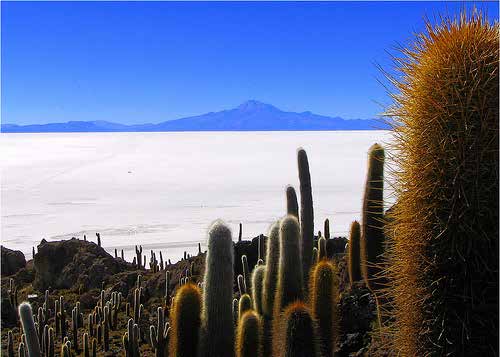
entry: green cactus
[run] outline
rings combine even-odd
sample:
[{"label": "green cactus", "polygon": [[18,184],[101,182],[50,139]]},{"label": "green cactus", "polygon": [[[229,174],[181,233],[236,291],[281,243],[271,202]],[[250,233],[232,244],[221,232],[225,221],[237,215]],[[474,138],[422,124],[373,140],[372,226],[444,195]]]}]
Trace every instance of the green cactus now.
[{"label": "green cactus", "polygon": [[312,254],[314,238],[314,219],[311,180],[307,155],[304,149],[300,148],[297,153],[298,163],[298,169],[300,185],[300,194],[301,198],[300,213],[300,221],[302,265],[303,281],[308,281],[312,258]]},{"label": "green cactus", "polygon": [[243,276],[245,280],[245,282],[246,292],[249,293],[251,292],[251,278],[249,269],[248,260],[246,255],[242,255],[241,260],[242,262]]},{"label": "green cactus", "polygon": [[262,295],[265,271],[266,269],[264,265],[259,265],[254,268],[252,275],[252,288],[253,308],[260,316],[263,312],[262,303]]},{"label": "green cactus", "polygon": [[330,239],[330,229],[329,220],[327,217],[324,222],[324,236],[326,240]]},{"label": "green cactus", "polygon": [[231,309],[233,297],[234,266],[234,249],[230,230],[222,222],[216,221],[209,230],[208,251],[205,263],[202,322],[200,345],[200,355],[205,356],[234,357],[234,329],[232,321],[233,317]]},{"label": "green cactus", "polygon": [[309,310],[304,303],[298,301],[289,305],[285,310],[282,318],[280,322],[274,325],[273,344],[273,356],[280,357],[290,357],[299,356],[318,357],[321,355],[317,341],[317,328]]},{"label": "green cactus", "polygon": [[323,237],[322,237],[318,239],[318,261],[322,260],[327,258],[326,245],[326,239]]},{"label": "green cactus", "polygon": [[362,276],[361,273],[360,250],[360,226],[357,221],[353,221],[350,228],[349,250],[348,255],[348,264],[349,278],[352,286],[353,282],[361,280]]},{"label": "green cactus", "polygon": [[321,260],[314,268],[311,275],[310,302],[313,317],[317,322],[319,326],[319,339],[322,356],[329,357],[333,356],[336,344],[338,332],[338,326],[337,299],[339,292],[339,284],[337,276],[337,270],[333,264],[326,260]]},{"label": "green cactus", "polygon": [[261,338],[262,340],[261,322],[258,314],[253,311],[247,311],[241,318],[241,320],[238,325],[236,347],[236,357],[261,357]]},{"label": "green cactus", "polygon": [[238,313],[239,317],[241,318],[245,312],[252,309],[252,299],[249,294],[244,294],[239,298]]},{"label": "green cactus", "polygon": [[385,241],[384,230],[383,194],[384,180],[384,163],[385,155],[384,150],[378,143],[369,148],[368,167],[363,204],[361,240],[362,266],[363,276],[368,287],[373,291],[383,288],[383,281],[380,277],[381,267]]},{"label": "green cactus", "polygon": [[176,293],[175,302],[171,317],[172,329],[169,347],[169,356],[186,357],[199,355],[198,344],[191,341],[199,341],[201,302],[201,293],[198,287],[192,283],[187,283],[180,288]]},{"label": "green cactus", "polygon": [[279,258],[280,254],[279,249],[280,249],[279,230],[280,223],[276,222],[271,227],[269,231],[269,236],[267,244],[266,261],[264,279],[263,281],[262,304],[263,315],[270,319],[273,313],[275,293],[276,291],[276,285],[278,274]]},{"label": "green cactus", "polygon": [[155,350],[155,357],[165,357],[167,354],[168,342],[170,331],[169,322],[165,323],[164,318],[164,312],[162,308],[158,306],[157,313],[157,327],[150,325],[150,339],[152,348]]},{"label": "green cactus", "polygon": [[274,318],[280,315],[282,310],[289,304],[297,300],[302,299],[304,294],[303,290],[303,276],[301,260],[300,241],[300,228],[296,218],[292,215],[288,215],[280,222],[280,252],[278,272],[278,277],[276,294],[274,304]]},{"label": "green cactus", "polygon": [[286,195],[287,211],[287,215],[292,215],[299,219],[299,211],[297,197],[296,192],[293,186],[287,186],[286,189]]},{"label": "green cactus", "polygon": [[41,356],[41,352],[40,345],[37,333],[35,327],[31,306],[28,302],[24,302],[19,305],[19,315],[24,335],[25,335],[27,351],[29,356]]}]

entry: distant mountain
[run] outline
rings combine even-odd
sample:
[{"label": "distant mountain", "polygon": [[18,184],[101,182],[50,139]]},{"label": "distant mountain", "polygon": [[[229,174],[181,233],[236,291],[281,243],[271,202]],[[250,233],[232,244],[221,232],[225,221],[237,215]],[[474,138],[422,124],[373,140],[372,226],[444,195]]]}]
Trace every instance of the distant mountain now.
[{"label": "distant mountain", "polygon": [[202,115],[167,121],[156,124],[125,125],[104,121],[72,121],[64,123],[57,123],[29,125],[1,124],[1,132],[8,133],[72,132],[150,132],[193,131],[314,131],[337,130],[363,130],[388,129],[387,125],[375,119],[343,119],[339,117],[330,117],[317,115],[307,111],[300,113],[283,111],[271,105],[254,100],[250,100],[233,109],[207,113]]}]

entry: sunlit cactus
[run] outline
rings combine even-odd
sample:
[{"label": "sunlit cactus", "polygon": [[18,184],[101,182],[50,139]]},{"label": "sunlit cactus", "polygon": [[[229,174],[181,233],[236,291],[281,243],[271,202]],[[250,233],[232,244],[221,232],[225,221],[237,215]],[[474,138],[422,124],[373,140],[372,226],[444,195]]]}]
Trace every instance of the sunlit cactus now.
[{"label": "sunlit cactus", "polygon": [[172,311],[170,319],[171,323],[171,332],[169,350],[169,356],[183,357],[198,356],[198,345],[200,325],[201,303],[201,293],[198,287],[192,283],[187,283],[180,288],[176,293],[174,307]]},{"label": "sunlit cactus", "polygon": [[253,311],[246,311],[242,317],[238,325],[236,341],[236,357],[261,357],[261,340],[262,336],[261,327],[261,323],[259,315]]},{"label": "sunlit cactus", "polygon": [[293,186],[287,186],[286,189],[286,195],[287,211],[287,215],[292,215],[299,219],[299,210],[296,192]]},{"label": "sunlit cactus", "polygon": [[19,315],[24,335],[25,335],[26,345],[28,356],[41,356],[41,352],[40,345],[33,317],[32,309],[30,303],[24,302],[19,305]]},{"label": "sunlit cactus", "polygon": [[260,316],[263,312],[262,303],[264,276],[266,268],[263,264],[255,267],[252,273],[252,290],[253,308]]}]

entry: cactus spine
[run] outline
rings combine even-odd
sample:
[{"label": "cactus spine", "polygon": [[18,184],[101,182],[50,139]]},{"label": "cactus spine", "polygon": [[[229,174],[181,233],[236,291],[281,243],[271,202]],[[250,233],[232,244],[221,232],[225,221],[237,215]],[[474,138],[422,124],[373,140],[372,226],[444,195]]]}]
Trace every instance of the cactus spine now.
[{"label": "cactus spine", "polygon": [[361,280],[360,250],[360,226],[357,221],[353,221],[351,225],[350,231],[349,248],[348,267],[349,273],[350,283],[353,284],[353,282]]},{"label": "cactus spine", "polygon": [[19,314],[24,335],[25,335],[27,351],[28,351],[28,356],[33,357],[41,356],[40,344],[36,330],[32,312],[31,306],[28,302],[24,302],[19,305]]},{"label": "cactus spine", "polygon": [[180,288],[176,294],[174,307],[171,315],[172,329],[169,350],[169,356],[185,357],[198,355],[198,344],[192,342],[199,340],[201,304],[201,294],[199,288],[192,283],[187,283]]},{"label": "cactus spine", "polygon": [[252,288],[253,308],[260,316],[263,312],[262,305],[262,300],[263,282],[265,271],[265,265],[260,265],[255,267],[252,273]]},{"label": "cactus spine", "polygon": [[320,351],[317,343],[316,326],[309,310],[304,303],[298,301],[288,306],[283,313],[283,317],[280,323],[275,324],[273,338],[273,356],[282,357],[304,356],[313,357],[320,357]]},{"label": "cactus spine", "polygon": [[295,301],[303,298],[303,277],[300,250],[300,228],[296,218],[290,215],[282,219],[280,226],[280,255],[279,260],[277,288],[274,304],[274,318],[280,316],[282,310],[289,304]]},{"label": "cactus spine", "polygon": [[309,276],[309,271],[311,266],[314,237],[314,221],[313,206],[311,182],[308,159],[305,150],[301,148],[299,149],[297,154],[298,160],[298,169],[300,185],[301,206],[300,207],[300,221],[302,266],[303,280],[308,282]]},{"label": "cactus spine", "polygon": [[201,356],[209,356],[230,357],[234,356],[234,329],[232,321],[233,317],[231,309],[233,297],[233,288],[234,272],[233,268],[234,260],[234,249],[230,230],[222,222],[218,221],[213,224],[209,231],[208,246],[208,251],[205,264],[206,263],[204,283],[202,322],[200,352]]},{"label": "cactus spine", "polygon": [[247,311],[241,318],[241,320],[238,325],[237,333],[236,352],[236,357],[261,357],[261,338],[262,336],[260,319],[258,314],[253,311]]},{"label": "cactus spine", "polygon": [[336,307],[337,305],[337,297],[339,293],[338,284],[337,271],[334,265],[326,259],[318,263],[314,268],[311,277],[311,295],[310,295],[312,315],[319,325],[319,339],[322,355],[326,357],[333,356],[336,344],[338,332],[338,315]]},{"label": "cactus spine", "polygon": [[287,186],[286,189],[286,195],[287,211],[287,215],[292,215],[299,219],[299,211],[297,197],[296,192],[293,186]]}]

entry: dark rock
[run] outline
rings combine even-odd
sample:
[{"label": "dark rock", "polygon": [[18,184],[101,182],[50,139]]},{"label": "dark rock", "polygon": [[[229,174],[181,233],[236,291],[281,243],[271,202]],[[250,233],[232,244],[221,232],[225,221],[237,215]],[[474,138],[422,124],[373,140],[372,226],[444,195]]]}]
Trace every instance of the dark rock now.
[{"label": "dark rock", "polygon": [[348,242],[348,239],[344,237],[335,237],[335,238],[327,240],[326,248],[328,257],[332,258],[339,254],[344,254],[346,250],[346,246]]},{"label": "dark rock", "polygon": [[120,272],[133,269],[132,264],[126,263],[120,260],[115,259],[102,248],[93,243],[75,239],[65,241],[47,242],[38,246],[38,252],[34,257],[35,279],[33,285],[38,290],[43,291],[49,287],[56,289],[80,288],[84,291],[94,288],[101,288],[101,281],[106,281],[110,277]]},{"label": "dark rock", "polygon": [[20,251],[15,251],[7,248],[2,245],[1,248],[1,276],[8,276],[14,274],[26,266],[26,262],[24,254]]}]

